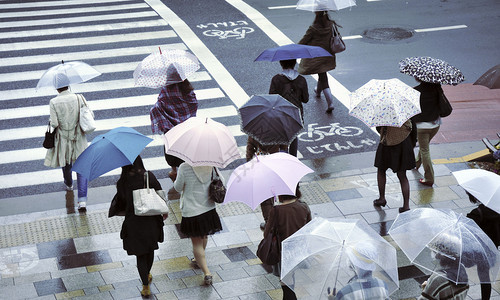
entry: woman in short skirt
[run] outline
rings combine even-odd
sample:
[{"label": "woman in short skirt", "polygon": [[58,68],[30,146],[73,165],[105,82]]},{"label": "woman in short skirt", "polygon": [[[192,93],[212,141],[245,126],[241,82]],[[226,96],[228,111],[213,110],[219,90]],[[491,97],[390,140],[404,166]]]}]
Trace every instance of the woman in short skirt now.
[{"label": "woman in short skirt", "polygon": [[[191,238],[193,249],[194,259],[192,260],[193,264],[197,264],[204,273],[204,284],[209,286],[212,282],[212,276],[208,268],[205,253],[206,246],[208,241],[207,236],[223,229],[218,215],[215,208],[215,202],[209,199],[208,191],[212,176],[212,171],[215,167],[207,166],[201,166],[193,167],[183,162],[179,167],[174,185],[175,190],[181,194],[180,201],[180,205],[182,217],[181,226],[181,232]],[[224,182],[224,180],[219,172],[220,179]]]}]

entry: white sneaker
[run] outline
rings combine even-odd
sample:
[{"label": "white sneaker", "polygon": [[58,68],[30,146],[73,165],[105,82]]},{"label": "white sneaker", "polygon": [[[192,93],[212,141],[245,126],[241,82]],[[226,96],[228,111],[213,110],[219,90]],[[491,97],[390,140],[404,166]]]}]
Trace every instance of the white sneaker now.
[{"label": "white sneaker", "polygon": [[84,201],[79,201],[78,204],[78,211],[84,212],[85,210],[86,212],[86,202]]}]

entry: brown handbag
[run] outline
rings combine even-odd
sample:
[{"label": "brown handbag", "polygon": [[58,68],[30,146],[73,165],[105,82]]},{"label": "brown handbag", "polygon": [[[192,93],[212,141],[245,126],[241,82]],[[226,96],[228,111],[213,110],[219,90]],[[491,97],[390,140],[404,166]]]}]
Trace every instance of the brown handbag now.
[{"label": "brown handbag", "polygon": [[256,254],[263,263],[267,265],[273,265],[277,264],[280,260],[281,253],[280,252],[280,245],[278,237],[277,225],[278,221],[278,211],[277,207],[274,207],[274,217],[273,228],[263,240],[259,243]]},{"label": "brown handbag", "polygon": [[380,143],[387,146],[393,146],[399,144],[405,140],[412,131],[412,125],[411,120],[407,120],[401,127],[396,127],[386,126],[382,127],[380,138]]}]

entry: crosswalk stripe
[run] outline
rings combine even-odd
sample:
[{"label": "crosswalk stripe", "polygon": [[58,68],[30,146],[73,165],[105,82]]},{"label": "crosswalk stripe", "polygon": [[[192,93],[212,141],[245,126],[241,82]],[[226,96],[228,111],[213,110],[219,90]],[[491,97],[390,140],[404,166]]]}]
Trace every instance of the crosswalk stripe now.
[{"label": "crosswalk stripe", "polygon": [[[43,10],[43,16],[57,15],[61,15],[63,17],[68,14],[85,13],[93,13],[107,11],[128,10],[132,9],[149,8],[148,4],[142,3],[137,3],[133,4],[119,5],[101,6],[97,6],[78,8],[69,8],[49,10]],[[36,9],[34,10],[23,11],[15,12],[6,12],[0,13],[0,18],[6,18],[29,17],[36,17],[40,15],[41,11]]]},{"label": "crosswalk stripe", "polygon": [[153,11],[145,11],[141,12],[127,13],[117,14],[113,14],[94,16],[89,16],[69,17],[54,19],[29,20],[23,21],[10,21],[0,22],[0,28],[10,28],[14,31],[16,28],[25,27],[35,26],[52,25],[60,24],[77,23],[87,23],[99,20],[100,21],[119,20],[123,19],[144,18],[148,17],[159,16]]},{"label": "crosswalk stripe", "polygon": [[5,51],[30,50],[35,49],[76,46],[89,45],[106,44],[120,42],[125,42],[149,40],[177,37],[173,30],[165,30],[163,31],[158,31],[134,33],[121,34],[97,36],[90,37],[76,38],[53,39],[41,41],[35,41],[12,43],[5,43],[0,45],[0,51]]},{"label": "crosswalk stripe", "polygon": [[[93,111],[97,111],[109,109],[119,109],[133,107],[153,105],[156,101],[158,96],[157,94],[153,94],[149,95],[135,96],[97,100],[88,100],[89,105]],[[32,106],[6,109],[0,110],[0,120],[4,120],[43,116],[49,116],[49,105],[40,105],[38,106]],[[208,89],[199,89],[195,90],[196,96],[198,101],[209,99],[223,98],[225,96],[219,88],[210,88]],[[47,103],[50,101],[47,97]]]},{"label": "crosswalk stripe", "polygon": [[[141,115],[139,116],[131,116],[118,118],[108,119],[96,120],[96,127],[100,130],[104,131],[113,129],[114,128],[122,126],[133,127],[150,126],[150,119],[149,115]],[[40,138],[46,129],[46,124],[41,126],[37,126],[17,128],[7,129],[0,130],[0,141],[8,141],[32,138]],[[201,110],[196,114],[201,117],[207,117],[214,118],[214,115],[206,115],[206,111]],[[238,131],[231,132],[236,136],[242,135],[238,125]],[[213,112],[217,112],[219,110],[210,110]]]},{"label": "crosswalk stripe", "polygon": [[[15,150],[0,152],[0,164],[4,164],[11,163],[21,162],[44,159],[46,153],[46,149],[42,148],[40,144],[40,147],[28,149]],[[224,117],[230,117],[237,116],[237,112],[235,106],[219,106],[219,107],[200,109],[198,110],[197,115],[201,117],[209,117],[213,119]],[[163,145],[163,141],[159,135],[147,135],[154,140],[146,147],[150,147]],[[237,130],[238,125],[231,126],[227,126],[230,128],[231,132],[240,135],[241,131]]]},{"label": "crosswalk stripe", "polygon": [[49,35],[70,34],[89,32],[109,31],[126,29],[135,28],[143,28],[159,26],[165,26],[169,23],[162,19],[158,19],[156,20],[149,20],[137,22],[116,23],[82,26],[66,27],[46,29],[33,30],[25,31],[16,31],[6,32],[2,33],[2,38],[6,39],[7,38],[36,37]]},{"label": "crosswalk stripe", "polygon": [[[132,88],[136,88],[134,83],[134,79],[121,79],[117,80],[104,81],[92,82],[88,82],[80,84],[75,85],[71,85],[71,91],[79,93],[84,93],[108,90],[118,90]],[[0,101],[3,101],[19,99],[24,99],[36,97],[40,97],[55,96],[57,93],[55,89],[49,88],[45,88],[38,90],[35,88],[25,88],[27,89],[9,90],[0,91]],[[196,79],[192,81],[199,81]]]},{"label": "crosswalk stripe", "polygon": [[[28,7],[33,8],[56,6],[60,6],[62,5],[61,1],[46,1],[44,2],[34,2],[14,4],[6,4],[2,3],[2,9],[24,9]],[[64,6],[78,5],[85,4],[99,4],[106,3],[127,2],[131,0],[87,0],[83,1],[79,0],[64,0]]]},{"label": "crosswalk stripe", "polygon": [[135,47],[109,49],[75,52],[52,53],[50,54],[26,56],[21,58],[17,57],[12,57],[0,58],[0,67],[22,65],[28,65],[44,63],[50,63],[58,64],[63,60],[67,61],[74,60],[82,60],[104,58],[102,57],[111,58],[136,55],[148,55],[154,51],[157,51],[159,46],[163,49],[169,48],[187,50],[185,43],[168,43],[170,44]]}]

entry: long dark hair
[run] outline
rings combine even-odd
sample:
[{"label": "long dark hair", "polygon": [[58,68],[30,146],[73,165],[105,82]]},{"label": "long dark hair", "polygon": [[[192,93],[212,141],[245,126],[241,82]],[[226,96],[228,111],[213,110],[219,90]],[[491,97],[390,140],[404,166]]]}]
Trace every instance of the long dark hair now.
[{"label": "long dark hair", "polygon": [[190,92],[194,90],[193,86],[191,84],[188,80],[189,79],[185,79],[185,80],[179,83],[178,84],[181,91],[183,95],[183,97],[186,97]]},{"label": "long dark hair", "polygon": [[331,19],[329,15],[328,11],[316,11],[315,14],[315,18],[313,22],[313,25],[318,25],[318,27],[328,27],[330,26],[330,22],[332,22],[338,27],[343,28],[339,24],[334,21],[336,20]]},{"label": "long dark hair", "polygon": [[126,182],[128,178],[137,174],[141,174],[140,175],[144,174],[145,170],[145,168],[141,157],[139,156],[138,155],[133,164],[124,166],[123,165],[121,175],[117,183],[117,187],[118,186]]}]

